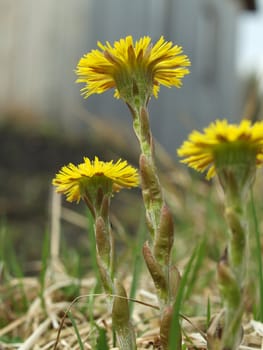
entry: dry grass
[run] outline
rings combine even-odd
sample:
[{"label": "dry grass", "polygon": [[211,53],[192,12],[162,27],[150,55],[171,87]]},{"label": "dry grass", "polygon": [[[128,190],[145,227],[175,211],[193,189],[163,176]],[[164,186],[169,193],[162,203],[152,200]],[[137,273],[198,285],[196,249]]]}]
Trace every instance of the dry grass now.
[{"label": "dry grass", "polygon": [[[54,194],[51,206],[51,227],[48,265],[42,283],[39,276],[15,278],[6,275],[5,266],[0,264],[0,294],[1,298],[0,313],[0,350],[10,349],[29,350],[48,350],[81,349],[72,320],[74,320],[85,349],[94,349],[99,327],[105,329],[110,348],[113,350],[111,320],[106,301],[108,297],[95,291],[97,282],[91,270],[80,279],[70,275],[63,261],[60,251],[64,222],[68,221],[74,227],[86,230],[86,218],[79,213],[64,207],[58,196]],[[196,243],[204,237],[206,241],[206,250],[193,284],[193,288],[184,308],[182,322],[184,334],[183,339],[187,349],[206,349],[206,305],[209,297],[212,308],[212,314],[217,314],[220,310],[220,298],[216,283],[216,264],[225,244],[225,227],[222,218],[223,209],[222,200],[216,184],[212,185],[191,177],[188,173],[174,165],[173,161],[160,146],[156,147],[161,179],[164,185],[166,198],[174,214],[176,231],[175,244],[175,259],[179,270],[183,270]],[[154,308],[158,305],[150,277],[144,267],[134,301],[133,321],[137,335],[138,349],[160,349],[158,334],[159,330],[158,311]],[[263,349],[263,324],[254,320],[252,309],[256,307],[257,290],[252,289],[248,297],[247,310],[244,320],[244,337],[240,350]],[[118,214],[118,219],[113,217],[113,222],[119,238],[129,243],[129,238],[122,225],[128,221],[137,223],[139,205],[132,214],[122,209]],[[130,261],[133,251],[124,252],[120,257],[118,272],[122,276],[128,291],[131,284]],[[259,191],[255,191],[257,199],[258,209],[262,210],[261,197],[262,181],[260,177],[256,185]],[[123,201],[127,203],[138,199],[129,191]],[[250,278],[253,282],[255,268],[252,261]],[[117,144],[115,149],[123,149],[124,144]],[[263,221],[261,217],[260,230],[263,230]],[[39,262],[38,267],[39,273],[43,267]],[[120,223],[120,218],[126,218]],[[70,310],[71,314],[66,314]]]},{"label": "dry grass", "polygon": [[[85,349],[93,349],[94,341],[97,336],[97,330],[93,322],[98,326],[106,329],[110,347],[113,350],[111,338],[111,318],[108,311],[106,301],[107,295],[91,293],[96,283],[94,278],[83,278],[81,282],[80,295],[72,301],[63,294],[63,289],[79,284],[79,280],[69,276],[62,271],[61,264],[56,264],[49,268],[46,275],[46,284],[44,295],[45,309],[42,304],[39,296],[40,286],[37,278],[12,279],[8,286],[1,286],[1,296],[12,294],[12,303],[7,300],[1,305],[1,317],[5,317],[8,324],[0,330],[0,339],[24,339],[8,345],[0,340],[0,349],[42,350],[80,349],[75,330],[69,317],[65,314],[70,310],[75,321]],[[153,290],[139,288],[137,292],[135,309],[133,319],[138,335],[137,341],[138,349],[159,349],[158,332],[158,312],[152,306],[158,305]],[[206,349],[206,341],[203,335],[206,330],[206,317],[188,317],[183,320],[184,341],[188,349]],[[263,324],[247,318],[244,323],[244,338],[240,349],[246,350],[263,349]],[[21,283],[30,305],[24,313],[15,314],[14,308],[21,303]],[[83,312],[90,297],[95,299],[92,310],[94,321],[89,320],[89,311]],[[129,286],[129,278],[125,283]],[[144,276],[144,280],[150,277]],[[216,295],[214,300],[218,302]]]},{"label": "dry grass", "polygon": [[[40,350],[80,349],[80,347],[75,330],[70,319],[66,313],[70,310],[71,314],[74,319],[85,349],[93,349],[97,335],[96,325],[105,329],[109,340],[110,348],[113,349],[112,340],[111,318],[106,303],[107,295],[94,293],[96,282],[95,278],[91,276],[85,277],[80,280],[68,275],[60,260],[59,254],[61,226],[61,218],[67,219],[73,224],[80,226],[85,226],[86,218],[61,206],[60,198],[54,194],[52,205],[52,214],[50,257],[48,267],[45,273],[45,281],[43,295],[43,300],[40,296],[41,284],[38,277],[11,278],[0,287],[2,302],[0,309],[1,321],[5,324],[0,331],[0,349]],[[137,291],[134,309],[133,320],[138,336],[137,341],[138,349],[159,349],[158,327],[158,311],[154,308],[158,303],[148,274],[144,271]],[[184,187],[194,187],[190,184],[191,178],[186,174],[174,177],[171,171],[166,186],[169,200],[178,214],[188,216],[190,220],[190,225],[194,224],[200,231],[204,230],[207,224],[205,219],[206,213],[198,207],[191,208],[192,216],[184,212],[185,202],[190,201],[183,196]],[[183,319],[184,341],[188,349],[206,349],[205,333],[206,329],[206,318],[203,312],[203,316],[187,316]],[[244,338],[240,350],[263,349],[263,324],[253,320],[251,315],[247,314],[244,324]],[[208,285],[202,289],[199,285],[190,297],[189,305],[205,305],[208,296],[215,312],[220,309],[220,300],[214,279],[210,279]],[[191,200],[210,194],[214,199],[214,193],[210,193],[211,188],[200,182],[196,188],[196,192],[191,194]],[[211,258],[206,257],[199,274],[203,276],[216,269],[216,263]],[[78,287],[78,297],[64,292],[74,286]],[[178,259],[178,266],[183,269],[187,260],[187,257]],[[175,179],[178,193],[168,191]],[[125,283],[128,290],[131,283],[131,276],[126,276]],[[185,243],[179,236],[177,251],[182,244],[182,251]],[[23,307],[23,296],[27,298],[28,308]],[[7,344],[4,339],[12,340],[12,344]],[[220,211],[221,206],[218,200],[217,205]],[[93,320],[89,317],[92,311]],[[88,301],[94,299],[94,304]],[[91,305],[92,310],[88,310]]]}]

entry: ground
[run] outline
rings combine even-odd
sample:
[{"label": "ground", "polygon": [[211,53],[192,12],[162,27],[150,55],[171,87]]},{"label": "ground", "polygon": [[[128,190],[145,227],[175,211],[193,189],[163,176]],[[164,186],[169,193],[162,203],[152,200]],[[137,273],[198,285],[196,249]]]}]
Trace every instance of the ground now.
[{"label": "ground", "polygon": [[[88,137],[56,131],[49,126],[41,127],[12,121],[3,123],[0,127],[0,136],[2,144],[0,151],[0,215],[1,219],[0,244],[0,349],[42,350],[54,349],[57,340],[57,349],[80,349],[83,343],[84,349],[94,349],[94,345],[101,333],[97,329],[104,329],[112,347],[111,322],[103,292],[97,293],[95,268],[90,258],[92,251],[90,243],[92,227],[88,224],[86,208],[81,204],[77,206],[64,201],[52,201],[52,179],[61,166],[70,162],[77,163],[85,156],[103,155],[106,160],[111,159],[126,158],[136,166],[138,157],[138,149],[116,138],[110,129],[104,130],[105,123],[98,124],[96,137]],[[207,324],[207,300],[211,302],[211,314],[216,314],[220,308],[220,297],[216,282],[216,266],[225,245],[226,229],[223,218],[222,194],[218,193],[218,183],[207,183],[203,179],[193,177],[184,169],[179,167],[163,149],[157,146],[156,152],[165,194],[168,203],[174,215],[175,227],[175,260],[179,270],[183,272],[192,251],[198,243],[203,242],[203,252],[188,285],[189,293],[183,313],[184,340],[189,349],[206,349],[204,338]],[[117,243],[117,264],[118,274],[129,292],[133,272],[131,266],[135,258],[141,260],[141,270],[136,290],[133,317],[139,349],[159,349],[158,325],[159,321],[158,312],[149,305],[156,305],[157,301],[150,277],[141,257],[139,244],[150,238],[144,224],[144,209],[141,203],[140,189],[133,191],[128,191],[113,198],[112,221]],[[249,284],[244,331],[243,350],[259,349],[263,338],[262,323],[253,320],[253,313],[258,302],[258,288],[255,282]],[[59,238],[52,229],[51,220],[57,220],[60,230]],[[50,215],[62,208],[62,218]],[[250,262],[251,276],[255,276],[255,265]],[[263,212],[260,199],[257,203],[258,212]],[[261,192],[255,191],[256,201]],[[260,180],[256,188],[263,188]],[[70,307],[70,311],[64,319],[65,313]],[[258,225],[262,230],[262,219]],[[78,333],[83,342],[78,341]],[[71,304],[76,297],[76,303]]]}]

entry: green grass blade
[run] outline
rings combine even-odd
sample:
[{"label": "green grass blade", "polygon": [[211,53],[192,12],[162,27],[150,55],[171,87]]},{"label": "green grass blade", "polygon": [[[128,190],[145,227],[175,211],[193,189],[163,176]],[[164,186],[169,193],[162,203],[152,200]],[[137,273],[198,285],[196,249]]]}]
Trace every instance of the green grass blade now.
[{"label": "green grass blade", "polygon": [[97,284],[91,289],[90,294],[87,299],[87,301],[85,307],[87,313],[88,315],[90,325],[91,323],[91,327],[92,327],[96,325],[94,319],[94,294],[96,293],[97,285]]},{"label": "green grass blade", "polygon": [[68,316],[72,324],[77,337],[78,343],[79,344],[79,348],[80,350],[84,350],[84,345],[80,336],[80,333],[79,333],[77,325],[73,316],[72,315],[72,314],[69,310],[68,315]]},{"label": "green grass blade", "polygon": [[106,330],[104,328],[97,326],[99,336],[98,334],[98,336],[96,346],[96,350],[109,350],[109,348],[106,335]]},{"label": "green grass blade", "polygon": [[194,285],[198,276],[198,272],[200,268],[202,263],[205,256],[206,242],[205,237],[201,242],[197,248],[196,257],[194,264],[189,274],[188,281],[184,297],[185,300],[189,298],[191,294],[194,287]]},{"label": "green grass blade", "polygon": [[168,348],[169,350],[173,350],[177,349],[177,345],[179,342],[181,338],[180,322],[179,317],[180,310],[183,302],[188,280],[188,278],[192,269],[193,264],[196,258],[198,259],[198,252],[200,255],[200,249],[198,245],[197,247],[194,251],[186,267],[180,283],[176,299],[173,310],[173,314],[171,326],[172,332],[170,332],[169,342],[169,346]]},{"label": "green grass blade", "polygon": [[0,262],[1,260],[4,264],[6,260],[6,253],[5,244],[7,232],[6,223],[4,219],[2,218],[0,222]]},{"label": "green grass blade", "polygon": [[[133,253],[134,254],[133,271],[132,282],[130,290],[129,298],[133,299],[136,297],[136,293],[142,267],[143,263],[142,247],[146,236],[145,221],[141,218],[139,228],[137,234],[137,241],[134,248]],[[129,305],[130,315],[131,317],[134,307],[134,303],[130,301]]]},{"label": "green grass blade", "polygon": [[0,277],[4,280],[8,279],[9,278],[5,278],[11,274],[10,257],[10,253],[11,255],[10,248],[12,251],[13,247],[12,238],[10,237],[10,233],[7,232],[7,226],[6,219],[3,217],[0,222],[0,254],[1,272],[3,276]]},{"label": "green grass blade", "polygon": [[209,296],[207,300],[207,304],[206,319],[206,329],[208,329],[210,323],[211,317],[211,307],[210,300]]},{"label": "green grass blade", "polygon": [[256,256],[258,267],[258,277],[260,298],[259,303],[258,318],[262,323],[263,321],[263,278],[262,259],[261,244],[259,228],[255,205],[254,201],[253,190],[251,190],[251,209],[254,226],[255,235],[256,241]]},{"label": "green grass blade", "polygon": [[41,303],[43,310],[46,310],[45,300],[44,296],[45,284],[46,271],[47,271],[49,256],[50,258],[50,238],[48,230],[45,234],[42,248],[41,267],[40,275],[39,277],[40,285],[40,289],[39,294],[41,301]]},{"label": "green grass blade", "polygon": [[4,220],[1,225],[0,238],[0,243],[1,247],[0,252],[0,262],[2,262],[2,267],[5,273],[9,274],[17,278],[19,282],[19,287],[21,294],[21,305],[23,310],[27,310],[29,303],[24,287],[23,279],[24,277],[24,273],[15,251],[13,242],[12,237],[8,235],[6,225]]},{"label": "green grass blade", "polygon": [[9,254],[10,264],[11,270],[13,275],[18,278],[19,282],[19,287],[22,297],[22,304],[24,309],[27,309],[29,305],[29,301],[26,294],[23,281],[24,275],[21,265],[17,259],[17,257],[13,249],[13,246],[11,246],[9,250]]}]

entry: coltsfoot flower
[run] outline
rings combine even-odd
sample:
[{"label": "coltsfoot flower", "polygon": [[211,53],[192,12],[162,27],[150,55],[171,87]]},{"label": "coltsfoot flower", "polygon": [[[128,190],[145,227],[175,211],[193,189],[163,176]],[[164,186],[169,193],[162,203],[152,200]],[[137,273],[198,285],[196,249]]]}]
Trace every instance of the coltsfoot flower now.
[{"label": "coltsfoot flower", "polygon": [[155,45],[151,45],[151,38],[147,36],[141,38],[134,43],[132,36],[128,36],[115,42],[113,46],[108,42],[104,45],[100,42],[97,43],[100,50],[93,50],[82,57],[77,66],[76,73],[78,77],[77,82],[86,84],[81,90],[82,94],[86,98],[93,94],[100,94],[114,87],[115,91],[114,97],[123,99],[128,103],[133,100],[135,95],[140,96],[140,100],[147,101],[152,94],[157,98],[160,85],[180,87],[182,84],[181,79],[190,72],[186,67],[190,66],[190,61],[188,57],[182,54],[183,50],[180,46],[173,46],[173,42],[166,42],[162,35]]},{"label": "coltsfoot flower", "polygon": [[221,339],[209,339],[209,348],[232,349],[238,349],[242,336],[242,317],[244,310],[244,286],[247,273],[248,249],[248,236],[247,203],[248,195],[256,175],[256,167],[263,164],[263,122],[258,122],[252,125],[250,121],[244,120],[238,124],[230,124],[225,120],[217,120],[204,129],[203,133],[194,130],[189,137],[178,150],[178,155],[185,158],[181,161],[198,171],[203,172],[208,169],[207,176],[208,180],[216,174],[225,194],[225,217],[228,225],[229,241],[223,257],[218,266],[218,279],[224,305],[224,325]]},{"label": "coltsfoot flower", "polygon": [[56,192],[66,194],[68,202],[78,201],[79,202],[82,197],[87,191],[91,194],[94,190],[97,193],[98,188],[100,187],[107,193],[117,192],[122,188],[130,188],[138,186],[139,182],[139,179],[137,170],[120,159],[115,164],[113,161],[107,162],[100,161],[96,156],[94,161],[92,161],[88,158],[84,156],[84,162],[78,165],[75,165],[71,163],[66,166],[63,166],[51,183],[57,187]]},{"label": "coltsfoot flower", "polygon": [[207,179],[211,178],[221,169],[227,166],[234,166],[239,170],[246,171],[245,167],[250,167],[254,168],[263,164],[263,122],[257,122],[252,125],[249,120],[244,120],[238,125],[234,124],[230,124],[225,120],[217,120],[204,129],[203,133],[194,130],[189,136],[188,140],[184,142],[177,152],[180,157],[185,157],[181,161],[199,172],[203,172],[208,169],[207,175]]}]

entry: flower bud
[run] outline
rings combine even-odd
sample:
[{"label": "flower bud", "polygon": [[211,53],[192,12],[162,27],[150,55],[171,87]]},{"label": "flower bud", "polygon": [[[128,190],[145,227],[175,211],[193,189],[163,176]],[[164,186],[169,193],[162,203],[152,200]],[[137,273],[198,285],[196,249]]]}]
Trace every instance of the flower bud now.
[{"label": "flower bud", "polygon": [[160,264],[156,261],[150,248],[148,242],[145,242],[144,246],[143,247],[143,255],[149,271],[151,275],[155,285],[157,292],[161,301],[166,300],[167,302],[168,297],[168,293],[167,282],[163,271]]},{"label": "flower bud", "polygon": [[174,239],[174,235],[173,218],[171,213],[167,205],[163,203],[163,206],[161,210],[159,227],[158,228],[154,240],[153,253],[157,261],[162,265],[168,266],[170,261],[170,253],[173,245]]},{"label": "flower bud", "polygon": [[147,159],[147,157],[143,154],[141,154],[140,159],[141,182],[142,189],[146,208],[149,208],[154,205],[154,207],[158,207],[158,209],[162,202],[162,195],[160,186],[158,178],[155,172],[154,165],[151,161]]},{"label": "flower bud", "polygon": [[115,279],[114,283],[114,287],[115,293],[112,310],[112,318],[114,330],[115,330],[119,347],[120,350],[127,350],[125,349],[136,350],[136,341],[134,331],[132,326],[130,322],[129,308],[126,291],[121,283]]},{"label": "flower bud", "polygon": [[173,266],[169,266],[169,294],[170,302],[175,302],[176,297],[180,283],[181,279],[181,276],[179,271],[175,265],[171,265]]}]

